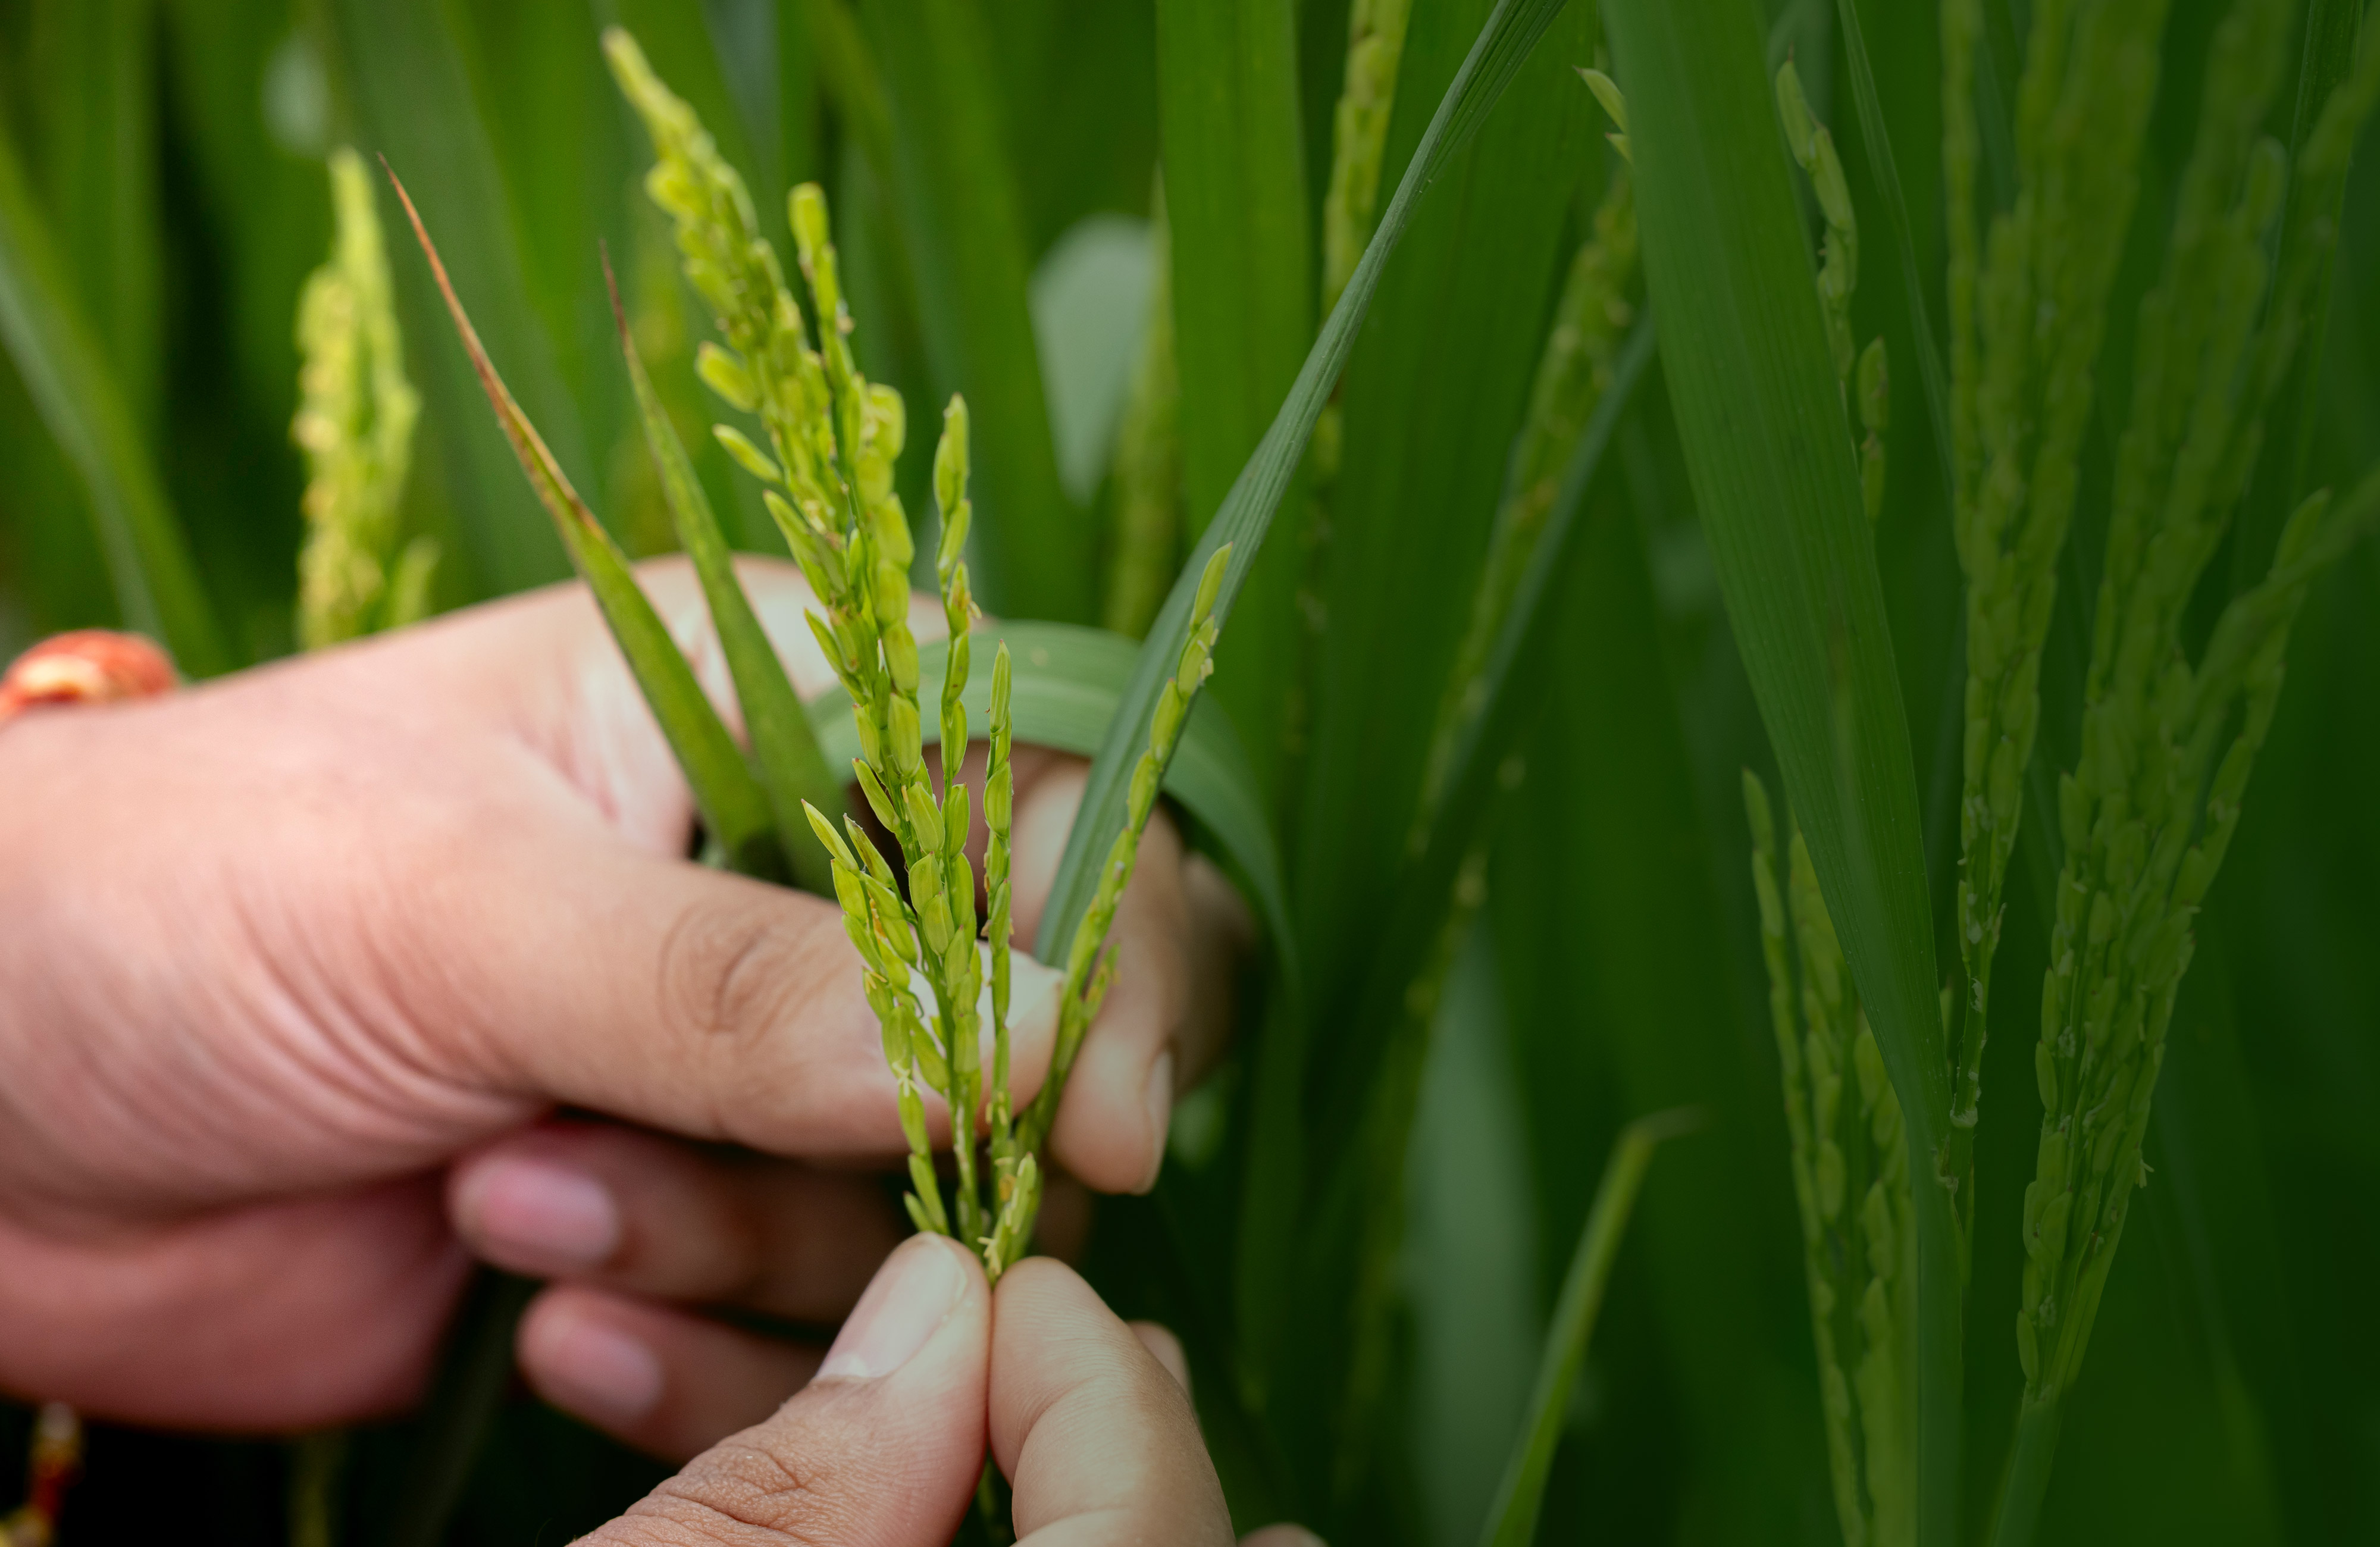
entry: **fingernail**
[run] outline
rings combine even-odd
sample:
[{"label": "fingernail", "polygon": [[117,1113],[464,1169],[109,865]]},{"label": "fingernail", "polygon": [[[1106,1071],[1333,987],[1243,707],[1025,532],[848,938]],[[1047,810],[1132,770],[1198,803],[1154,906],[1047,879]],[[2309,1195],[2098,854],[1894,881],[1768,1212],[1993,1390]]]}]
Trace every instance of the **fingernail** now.
[{"label": "fingernail", "polygon": [[1148,1076],[1143,1096],[1151,1135],[1151,1151],[1145,1176],[1135,1191],[1144,1195],[1154,1188],[1164,1161],[1174,1094],[1173,1088],[1174,1054],[1170,1048],[1160,1054]]},{"label": "fingernail", "polygon": [[881,1377],[900,1368],[921,1348],[962,1299],[968,1279],[955,1254],[957,1248],[937,1236],[920,1236],[905,1243],[884,1264],[841,1330],[818,1372],[819,1380]]},{"label": "fingernail", "polygon": [[1240,1547],[1328,1547],[1322,1539],[1304,1527],[1291,1523],[1278,1523],[1261,1529],[1242,1539]]},{"label": "fingernail", "polygon": [[618,1249],[622,1229],[619,1209],[606,1187],[583,1172],[541,1160],[508,1157],[483,1164],[468,1181],[459,1210],[466,1228],[480,1238],[481,1244],[511,1260],[559,1267],[590,1267],[608,1260]]},{"label": "fingernail", "polygon": [[661,1397],[664,1376],[657,1356],[641,1342],[607,1325],[576,1319],[545,1332],[536,1351],[535,1371],[540,1391],[557,1406],[594,1421],[617,1425],[631,1423],[650,1413]]}]

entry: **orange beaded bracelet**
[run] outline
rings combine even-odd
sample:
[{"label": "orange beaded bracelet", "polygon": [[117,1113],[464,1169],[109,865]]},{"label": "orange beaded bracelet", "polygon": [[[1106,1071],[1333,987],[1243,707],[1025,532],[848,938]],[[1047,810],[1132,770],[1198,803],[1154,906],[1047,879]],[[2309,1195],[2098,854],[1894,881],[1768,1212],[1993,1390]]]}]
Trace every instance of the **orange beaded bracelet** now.
[{"label": "orange beaded bracelet", "polygon": [[0,677],[0,724],[29,709],[47,705],[107,702],[157,696],[174,688],[180,680],[170,660],[160,647],[143,636],[89,628],[54,636],[23,652]]}]

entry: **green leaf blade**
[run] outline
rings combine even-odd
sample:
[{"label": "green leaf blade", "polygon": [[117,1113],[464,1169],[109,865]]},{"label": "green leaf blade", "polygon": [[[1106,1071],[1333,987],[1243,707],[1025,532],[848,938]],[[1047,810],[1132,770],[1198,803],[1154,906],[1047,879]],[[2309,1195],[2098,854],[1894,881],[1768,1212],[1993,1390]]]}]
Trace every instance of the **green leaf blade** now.
[{"label": "green leaf blade", "polygon": [[[1570,9],[1512,86],[1499,116],[1443,172],[1446,196],[1419,213],[1385,277],[1340,395],[1344,461],[1329,497],[1328,575],[1321,581],[1327,624],[1316,642],[1308,749],[1293,854],[1305,948],[1323,986],[1390,955],[1374,950],[1382,897],[1406,898],[1395,880],[1406,862],[1430,753],[1427,709],[1451,674],[1500,505],[1518,494],[1513,449],[1529,419],[1546,316],[1569,264],[1566,218],[1583,180],[1598,160],[1601,115],[1571,67],[1594,50],[1589,8]],[[1463,0],[1413,18],[1385,156],[1390,171],[1407,160],[1490,6]],[[1343,1043],[1377,1038],[1380,1022],[1334,1016],[1316,1028],[1318,1078],[1336,1084]],[[1412,684],[1412,696],[1380,691],[1383,683]]]},{"label": "green leaf blade", "polygon": [[739,873],[774,875],[783,868],[768,798],[666,626],[638,585],[625,554],[589,510],[492,365],[409,196],[392,172],[391,182],[419,242],[457,335],[528,479],[593,595],[689,785],[703,822]]},{"label": "green leaf blade", "polygon": [[1760,36],[1749,15],[1711,1],[1619,0],[1606,9],[1621,85],[1628,93],[1645,267],[1654,301],[1662,310],[1664,370],[1720,585],[1755,691],[1907,1123],[1919,1232],[1919,1541],[1949,1547],[1956,1523],[1962,1287],[1956,1231],[1947,1192],[1930,1183],[1948,1128],[1949,1098],[1912,754],[1871,538],[1863,516],[1850,426],[1831,371],[1807,247],[1769,104]]},{"label": "green leaf blade", "polygon": [[[1756,745],[1760,730],[1723,637],[1687,635],[1665,615],[1654,554],[1692,533],[1685,499],[1614,477],[1558,584],[1544,654],[1524,664],[1534,695],[1547,701],[1519,750],[1530,774],[1498,831],[1488,900],[1531,1146],[1542,1256],[1556,1256],[1581,1230],[1603,1154],[1629,1115],[1688,1105],[1709,1115],[1709,1130],[1663,1159],[1636,1208],[1627,1349],[1609,1343],[1596,1362],[1603,1390],[1653,1375],[1682,1428],[1709,1512],[1700,1529],[1715,1542],[1818,1541],[1835,1528],[1817,1494],[1827,1466],[1822,1414],[1812,1386],[1802,1243],[1775,1068],[1759,1055],[1765,1002],[1749,895],[1727,884],[1743,872],[1742,841],[1691,720],[1712,701],[1691,683],[1726,673],[1730,747]],[[1608,1425],[1594,1450],[1597,1468],[1653,1467],[1680,1442],[1625,1431]],[[1578,1501],[1559,1469],[1547,1502],[1546,1541],[1556,1541],[1557,1496],[1572,1494],[1565,1520],[1628,1507],[1621,1498]],[[1774,1500],[1810,1488],[1816,1510],[1799,1532],[1779,1532]],[[1559,1260],[1543,1289],[1549,1305],[1559,1294]],[[1716,596],[1694,615],[1716,624]]]},{"label": "green leaf blade", "polygon": [[[358,119],[358,148],[405,168],[442,222],[460,288],[474,297],[495,352],[511,363],[524,402],[565,465],[586,469],[593,466],[578,409],[562,373],[559,350],[543,324],[495,143],[472,91],[461,28],[443,6],[385,6],[374,0],[334,0],[323,8],[327,30]],[[461,554],[481,595],[507,593],[563,579],[569,571],[565,554],[520,498],[509,469],[516,453],[473,405],[479,387],[473,365],[439,323],[442,300],[410,266],[399,264],[395,279],[406,335],[416,343],[408,363],[424,398],[424,466],[443,464],[447,495],[462,535]]]},{"label": "green leaf blade", "polygon": [[[1157,7],[1159,82],[1180,419],[1182,497],[1189,531],[1196,536],[1222,506],[1243,465],[1261,441],[1313,338],[1315,294],[1307,189],[1300,141],[1294,4],[1290,0],[1162,0]],[[1232,652],[1244,669],[1223,671],[1211,687],[1247,734],[1269,790],[1279,785],[1289,690],[1306,642],[1295,599],[1308,562],[1298,542],[1283,542],[1255,565],[1252,594]],[[1301,522],[1303,501],[1290,499],[1287,519]]]},{"label": "green leaf blade", "polygon": [[124,623],[164,642],[184,672],[196,677],[216,675],[234,665],[164,486],[135,426],[132,411],[85,320],[67,291],[60,259],[12,143],[0,130],[0,335],[50,434],[84,486]]},{"label": "green leaf blade", "polygon": [[964,394],[977,424],[971,495],[977,505],[975,566],[987,604],[1006,614],[1082,622],[1095,615],[1093,569],[1096,542],[1089,513],[1069,501],[1060,481],[1028,298],[1030,266],[1014,168],[1006,153],[984,15],[958,0],[888,0],[866,6],[859,19],[879,66],[890,118],[892,166],[880,169],[891,186],[914,267],[926,346],[939,396]]},{"label": "green leaf blade", "polygon": [[1356,1127],[1389,1052],[1379,1029],[1397,1023],[1413,968],[1448,918],[1459,868],[1489,825],[1496,802],[1499,766],[1524,733],[1532,709],[1527,664],[1547,655],[1553,619],[1546,603],[1568,570],[1581,530],[1586,494],[1655,352],[1658,333],[1650,311],[1639,318],[1614,370],[1613,378],[1574,453],[1481,677],[1476,706],[1458,731],[1439,802],[1424,816],[1427,836],[1420,853],[1408,858],[1384,893],[1392,900],[1383,911],[1351,1019],[1357,1034],[1345,1039],[1334,1059],[1319,1128],[1321,1152],[1341,1153]]},{"label": "green leaf blade", "polygon": [[679,541],[694,566],[731,674],[782,851],[798,885],[817,895],[832,895],[832,863],[810,835],[802,810],[804,801],[829,811],[840,807],[844,784],[827,761],[780,658],[768,639],[735,574],[732,551],[673,422],[656,393],[633,338],[613,285],[613,295],[622,345],[644,433]]}]

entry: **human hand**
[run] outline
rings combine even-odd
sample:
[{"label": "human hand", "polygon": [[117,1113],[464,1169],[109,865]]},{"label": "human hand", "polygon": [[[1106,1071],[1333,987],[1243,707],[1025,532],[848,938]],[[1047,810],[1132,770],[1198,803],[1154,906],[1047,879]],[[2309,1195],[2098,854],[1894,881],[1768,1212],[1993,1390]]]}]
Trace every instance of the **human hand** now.
[{"label": "human hand", "polygon": [[[674,1547],[688,1541],[751,1547],[799,1541],[816,1547],[900,1547],[949,1541],[972,1504],[987,1448],[1014,1488],[1013,1516],[1020,1547],[1128,1541],[1167,1547],[1231,1547],[1230,1517],[1187,1399],[1179,1347],[1160,1327],[1123,1324],[1070,1269],[1043,1258],[1019,1263],[991,1291],[976,1259],[941,1236],[908,1241],[882,1267],[812,1382],[768,1419],[710,1447],[625,1515],[584,1540],[596,1547]],[[1278,1525],[1250,1536],[1242,1547],[1320,1547],[1306,1531]]]},{"label": "human hand", "polygon": [[[638,1331],[746,1338],[651,1301],[732,1303],[808,1322],[839,1319],[901,1231],[874,1183],[851,1169],[902,1152],[892,1086],[834,904],[685,863],[692,807],[664,745],[583,589],[570,586],[472,610],[416,629],[138,704],[29,713],[0,738],[0,1389],[67,1399],[102,1416],[212,1428],[302,1428],[392,1410],[414,1395],[468,1261],[464,1243],[516,1270],[573,1281],[535,1309],[522,1348],[529,1376],[552,1395],[621,1394],[619,1356]],[[1154,827],[1116,931],[1123,971],[1075,1069],[1051,1141],[1059,1163],[1105,1190],[1147,1186],[1161,1155],[1168,1102],[1218,1035],[1233,906],[1220,881]],[[1017,929],[1029,940],[1082,785],[1079,763],[1018,749]],[[744,578],[802,689],[830,680],[799,615],[806,594],[788,566],[751,564]],[[723,710],[733,701],[688,570],[661,563],[642,578]],[[1055,975],[1019,961],[1014,1075],[1020,1099],[1038,1087],[1049,1056]],[[596,1416],[664,1451],[689,1451],[721,1431],[669,1431],[668,1388]],[[817,1357],[776,1345],[741,1420],[765,1414]],[[638,1127],[546,1121],[557,1107],[601,1113]],[[678,1347],[644,1349],[666,1379]]]}]

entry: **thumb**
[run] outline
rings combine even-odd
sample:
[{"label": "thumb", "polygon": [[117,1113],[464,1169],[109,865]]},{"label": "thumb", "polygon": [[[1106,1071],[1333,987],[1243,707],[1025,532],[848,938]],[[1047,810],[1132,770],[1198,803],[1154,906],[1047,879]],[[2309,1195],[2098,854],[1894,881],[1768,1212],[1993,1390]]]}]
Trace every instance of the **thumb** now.
[{"label": "thumb", "polygon": [[990,1330],[989,1289],[976,1260],[950,1238],[922,1235],[907,1241],[888,1259],[843,1329],[814,1381],[768,1420],[715,1444],[622,1517],[585,1540],[615,1547],[673,1547],[690,1541],[742,1547],[795,1542],[809,1547],[900,1547],[951,1539],[973,1496],[985,1454],[986,1385]]}]

